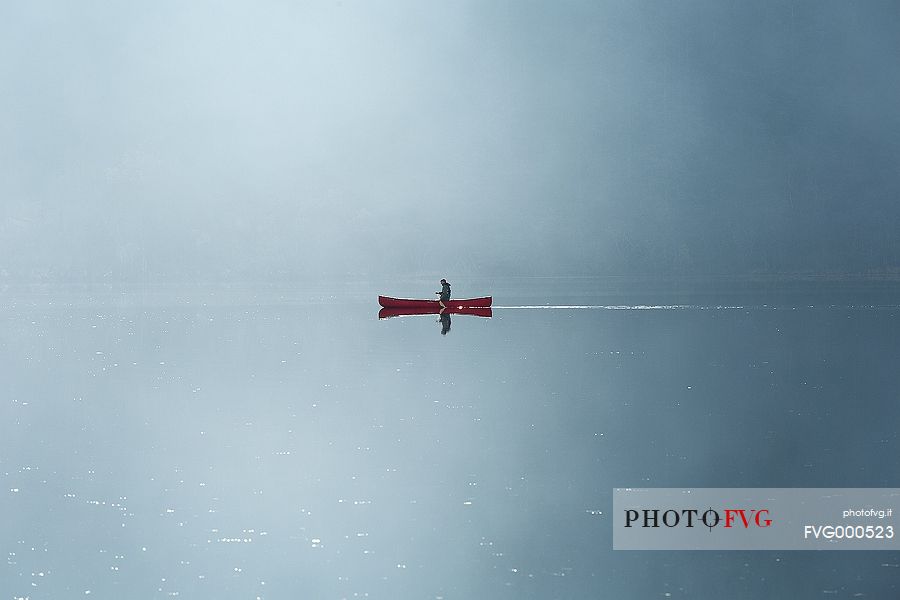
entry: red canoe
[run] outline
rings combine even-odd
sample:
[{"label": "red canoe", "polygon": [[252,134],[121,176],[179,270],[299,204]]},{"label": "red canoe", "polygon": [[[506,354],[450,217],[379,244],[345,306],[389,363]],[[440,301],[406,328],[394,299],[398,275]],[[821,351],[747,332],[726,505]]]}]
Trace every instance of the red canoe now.
[{"label": "red canoe", "polygon": [[[379,313],[379,319],[384,319],[393,317],[417,315],[440,314],[440,307],[421,307],[419,308],[382,308]],[[458,308],[448,307],[444,312],[445,314],[464,315],[492,318],[492,309],[489,307],[462,307]]]},{"label": "red canoe", "polygon": [[[389,308],[433,308],[440,309],[439,300],[401,299],[384,296],[379,296],[379,303],[382,307]],[[490,307],[492,302],[492,297],[486,297],[467,299],[452,299],[445,303],[448,309],[456,309],[482,307]]]}]

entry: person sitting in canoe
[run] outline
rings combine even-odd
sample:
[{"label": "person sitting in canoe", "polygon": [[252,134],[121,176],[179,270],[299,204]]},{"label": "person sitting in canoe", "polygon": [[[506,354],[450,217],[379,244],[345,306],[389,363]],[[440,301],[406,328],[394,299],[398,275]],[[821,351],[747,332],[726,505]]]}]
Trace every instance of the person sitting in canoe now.
[{"label": "person sitting in canoe", "polygon": [[446,308],[446,304],[445,303],[449,301],[451,294],[451,289],[449,284],[446,279],[441,279],[441,283],[442,287],[441,291],[435,292],[439,297],[439,302],[442,310]]}]

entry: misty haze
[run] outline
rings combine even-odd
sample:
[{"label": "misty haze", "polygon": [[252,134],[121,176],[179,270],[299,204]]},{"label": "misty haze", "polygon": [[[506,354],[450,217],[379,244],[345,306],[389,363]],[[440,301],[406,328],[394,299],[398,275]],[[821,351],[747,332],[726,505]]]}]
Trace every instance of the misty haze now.
[{"label": "misty haze", "polygon": [[[899,552],[613,552],[613,487],[899,487],[900,232],[900,9],[894,2],[595,2],[563,1],[63,2],[48,0],[0,6],[0,399],[0,553],[0,592],[10,598],[435,598],[895,598],[900,580]],[[492,296],[491,309],[379,313],[377,295],[434,300],[446,277],[455,299]]]}]

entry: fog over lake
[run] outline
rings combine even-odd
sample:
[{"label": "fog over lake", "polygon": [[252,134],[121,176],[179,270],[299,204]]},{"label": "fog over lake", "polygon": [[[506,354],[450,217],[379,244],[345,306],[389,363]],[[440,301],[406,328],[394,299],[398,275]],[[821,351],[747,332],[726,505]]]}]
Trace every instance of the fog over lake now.
[{"label": "fog over lake", "polygon": [[[405,1],[119,3],[40,1],[0,5],[0,515],[0,593],[9,598],[434,598],[895,598],[900,584],[898,552],[613,551],[612,489],[619,487],[900,487],[897,389],[900,354],[900,69],[900,8],[891,2],[419,2]],[[378,295],[432,299],[445,276],[456,298],[493,296],[491,315],[419,315],[379,319]]]},{"label": "fog over lake", "polygon": [[3,279],[108,281],[309,279],[421,274],[458,279],[477,275],[654,274],[698,275],[891,271],[900,264],[897,240],[900,136],[899,10],[891,2],[677,3],[641,2],[195,2],[119,3],[42,1],[0,7],[0,254]]}]

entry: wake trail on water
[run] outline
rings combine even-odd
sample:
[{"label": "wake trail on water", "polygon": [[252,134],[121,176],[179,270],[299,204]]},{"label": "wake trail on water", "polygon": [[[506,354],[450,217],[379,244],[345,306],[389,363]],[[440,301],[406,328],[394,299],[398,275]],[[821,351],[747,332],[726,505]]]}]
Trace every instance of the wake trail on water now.
[{"label": "wake trail on water", "polygon": [[580,310],[736,310],[746,308],[742,306],[714,306],[692,305],[518,305],[498,306],[494,305],[492,309],[508,309],[513,310],[536,309],[567,310],[575,309]]},{"label": "wake trail on water", "polygon": [[693,311],[702,310],[793,310],[826,309],[860,310],[900,309],[900,305],[818,305],[788,306],[762,305],[748,306],[679,304],[667,305],[642,305],[520,305],[492,306],[496,310],[529,310],[534,309],[557,310],[638,310],[650,311],[679,310]]}]

